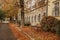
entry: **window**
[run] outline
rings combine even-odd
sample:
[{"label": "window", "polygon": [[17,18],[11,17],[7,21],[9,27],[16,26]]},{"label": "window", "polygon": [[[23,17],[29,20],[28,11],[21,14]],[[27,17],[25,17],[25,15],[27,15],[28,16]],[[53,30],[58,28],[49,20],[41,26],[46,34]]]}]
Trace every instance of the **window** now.
[{"label": "window", "polygon": [[40,22],[40,13],[38,16],[38,22]]},{"label": "window", "polygon": [[43,16],[47,16],[47,14],[45,13],[43,13]]},{"label": "window", "polygon": [[30,15],[29,17],[29,23],[30,21]]},{"label": "window", "polygon": [[36,23],[36,14],[34,19],[35,21]]},{"label": "window", "polygon": [[59,16],[59,2],[58,2],[56,3],[55,4],[55,16]]},{"label": "window", "polygon": [[33,23],[33,15],[31,20],[32,20]]},{"label": "window", "polygon": [[28,15],[27,17],[27,22],[28,20]]},{"label": "window", "polygon": [[39,0],[38,5],[40,6],[38,7],[44,6],[45,2],[45,0]]}]

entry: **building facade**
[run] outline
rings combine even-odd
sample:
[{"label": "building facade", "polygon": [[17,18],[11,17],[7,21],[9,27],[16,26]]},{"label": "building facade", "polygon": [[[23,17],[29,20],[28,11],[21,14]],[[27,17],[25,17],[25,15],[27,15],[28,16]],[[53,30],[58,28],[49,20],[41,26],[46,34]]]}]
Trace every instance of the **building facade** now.
[{"label": "building facade", "polygon": [[49,0],[48,9],[48,16],[52,16],[55,17],[60,20],[60,0]]},{"label": "building facade", "polygon": [[60,0],[57,0],[53,2],[54,4],[54,12],[53,16],[54,16],[58,19],[60,20]]},{"label": "building facade", "polygon": [[25,9],[24,7],[25,13],[25,23],[31,23],[33,25],[40,24],[40,22],[43,16],[51,16],[55,17],[60,20],[60,0],[36,0],[30,1],[32,0],[26,0],[24,4]]},{"label": "building facade", "polygon": [[[47,5],[47,0],[39,0],[37,1],[37,0],[33,0],[31,4],[29,0],[27,4],[30,3],[30,4],[29,4],[30,6],[27,9],[29,9],[28,12],[25,12],[25,22],[27,22],[27,23],[31,23],[32,25],[35,25],[35,24],[40,24],[40,22],[43,16],[47,16],[46,7],[47,7],[46,5]],[[32,5],[32,6],[31,5]]]}]

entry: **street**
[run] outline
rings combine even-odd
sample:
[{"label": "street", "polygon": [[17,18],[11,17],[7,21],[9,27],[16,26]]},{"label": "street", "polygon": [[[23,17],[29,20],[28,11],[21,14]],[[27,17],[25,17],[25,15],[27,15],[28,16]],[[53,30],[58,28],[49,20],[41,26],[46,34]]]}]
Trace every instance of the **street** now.
[{"label": "street", "polygon": [[0,22],[0,40],[16,40],[16,39],[13,34],[9,28],[8,24],[3,24],[5,23],[1,24]]}]

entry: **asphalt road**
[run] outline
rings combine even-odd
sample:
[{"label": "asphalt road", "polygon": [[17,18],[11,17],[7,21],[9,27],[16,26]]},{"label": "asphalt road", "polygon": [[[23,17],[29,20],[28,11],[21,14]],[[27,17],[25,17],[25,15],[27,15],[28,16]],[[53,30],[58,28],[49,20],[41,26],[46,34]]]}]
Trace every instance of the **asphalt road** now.
[{"label": "asphalt road", "polygon": [[8,25],[9,24],[0,24],[0,40],[16,40],[16,39],[10,29]]}]

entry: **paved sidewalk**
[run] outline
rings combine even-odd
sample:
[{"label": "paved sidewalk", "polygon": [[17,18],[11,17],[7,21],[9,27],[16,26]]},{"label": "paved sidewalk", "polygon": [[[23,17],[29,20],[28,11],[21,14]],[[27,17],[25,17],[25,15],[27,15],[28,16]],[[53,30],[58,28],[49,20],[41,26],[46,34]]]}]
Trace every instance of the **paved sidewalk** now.
[{"label": "paved sidewalk", "polygon": [[20,28],[16,26],[19,26],[16,24],[10,24],[11,28],[12,29],[15,36],[16,37],[18,38],[16,39],[23,40],[59,40],[60,37],[59,37],[56,35],[52,33],[42,31],[38,32],[35,30],[34,30],[30,27],[23,27],[20,31]]},{"label": "paved sidewalk", "polygon": [[16,24],[10,24],[12,23],[9,24],[11,31],[12,29],[12,31],[14,35],[17,39],[18,40],[31,40],[26,34],[21,31],[19,27],[18,28]]},{"label": "paved sidewalk", "polygon": [[30,25],[29,27],[24,27],[23,26],[22,31],[26,31],[25,32],[36,40],[60,40],[60,36],[59,38],[56,34],[49,32],[45,32],[41,30],[38,32],[38,31],[33,29],[33,27],[32,29]]}]

